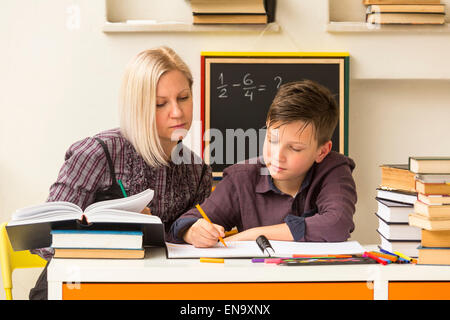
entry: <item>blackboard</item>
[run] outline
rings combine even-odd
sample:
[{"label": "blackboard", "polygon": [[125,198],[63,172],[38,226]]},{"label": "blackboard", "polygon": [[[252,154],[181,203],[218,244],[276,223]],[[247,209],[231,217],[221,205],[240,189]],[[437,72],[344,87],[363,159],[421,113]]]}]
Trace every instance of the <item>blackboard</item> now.
[{"label": "blackboard", "polygon": [[349,59],[348,54],[321,54],[304,56],[297,54],[274,56],[267,55],[223,56],[202,54],[202,108],[201,112],[203,127],[202,151],[205,162],[212,165],[214,177],[221,177],[223,169],[230,165],[261,154],[264,140],[266,115],[272,101],[280,85],[284,83],[306,79],[313,80],[327,87],[334,94],[340,110],[340,119],[332,138],[333,144],[333,150],[348,155],[348,79]]}]

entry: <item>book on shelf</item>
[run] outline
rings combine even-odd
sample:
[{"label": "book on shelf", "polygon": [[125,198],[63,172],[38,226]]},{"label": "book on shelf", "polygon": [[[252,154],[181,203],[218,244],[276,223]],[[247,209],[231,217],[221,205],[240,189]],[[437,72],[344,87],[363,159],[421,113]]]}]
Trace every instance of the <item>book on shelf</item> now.
[{"label": "book on shelf", "polygon": [[446,195],[428,195],[420,193],[418,195],[418,200],[428,205],[433,206],[446,205],[450,205],[450,196]]},{"label": "book on shelf", "polygon": [[449,230],[450,228],[450,220],[449,218],[445,219],[440,218],[430,219],[429,217],[416,213],[414,213],[409,215],[409,223],[411,226],[415,226],[423,229],[430,230]]},{"label": "book on shelf", "polygon": [[450,247],[450,230],[445,230],[433,231],[422,229],[421,241],[421,245],[425,247]]},{"label": "book on shelf", "polygon": [[417,199],[417,192],[410,192],[392,189],[389,189],[377,188],[377,198],[407,204],[413,205]]},{"label": "book on shelf", "polygon": [[411,240],[420,241],[421,237],[421,229],[414,226],[410,226],[407,222],[387,222],[377,215],[379,224],[377,231],[383,236],[387,239],[394,240]]},{"label": "book on shelf", "polygon": [[379,247],[390,252],[398,251],[408,256],[413,257],[417,257],[418,255],[418,251],[417,247],[419,246],[421,242],[416,240],[398,240],[388,239],[386,238],[377,230],[380,236],[381,241]]},{"label": "book on shelf", "polygon": [[440,4],[441,0],[363,0],[363,4],[366,5],[382,5],[387,4],[385,5],[392,4],[414,5],[417,4]]},{"label": "book on shelf", "polygon": [[142,247],[142,249],[87,249],[65,248],[56,248],[54,251],[54,258],[61,258],[84,259],[143,259],[145,255],[145,251]]},{"label": "book on shelf", "polygon": [[415,177],[415,179],[420,181],[424,183],[437,183],[446,184],[444,183],[450,184],[450,174],[416,174]]},{"label": "book on shelf", "polygon": [[411,204],[402,203],[388,200],[376,197],[377,203],[378,203],[377,216],[385,221],[389,222],[393,222],[408,223],[408,215],[413,212],[413,205]]},{"label": "book on shelf", "polygon": [[415,187],[418,193],[420,193],[428,195],[450,195],[450,184],[444,183],[425,183],[419,180],[415,180]]},{"label": "book on shelf", "polygon": [[445,14],[445,4],[436,4],[426,5],[420,4],[410,5],[393,4],[391,5],[370,5],[367,7],[366,14],[377,13],[438,13]]},{"label": "book on shelf", "polygon": [[429,205],[424,203],[419,200],[415,202],[414,207],[414,212],[422,215],[427,217],[431,219],[439,218],[444,219],[449,219],[450,221],[450,205]]},{"label": "book on shelf", "polygon": [[55,248],[96,249],[142,249],[143,245],[143,233],[139,231],[102,230],[51,230],[52,240],[51,248]]},{"label": "book on shelf", "polygon": [[419,253],[418,264],[433,265],[450,265],[450,248],[427,247],[420,246],[418,249]]},{"label": "book on shelf", "polygon": [[191,5],[194,24],[266,24],[275,21],[275,14],[276,0],[250,0],[246,1],[234,0],[229,1],[221,0],[216,1],[192,0]]},{"label": "book on shelf", "polygon": [[425,24],[436,25],[440,25],[445,24],[445,14],[423,13],[371,13],[366,15],[366,22],[372,24],[414,24],[421,25]]},{"label": "book on shelf", "polygon": [[139,230],[143,232],[143,245],[165,246],[164,227],[159,217],[140,213],[150,202],[153,197],[153,190],[148,189],[140,193],[129,197],[98,202],[90,205],[84,211],[78,206],[69,202],[49,202],[17,210],[13,215],[6,228],[13,250],[25,250],[38,248],[51,247],[51,231],[65,229],[76,230],[80,229],[99,230]]},{"label": "book on shelf", "polygon": [[220,14],[214,15],[193,15],[193,23],[196,24],[268,24],[268,18],[266,14],[260,15],[253,14],[247,15],[241,14],[237,15]]},{"label": "book on shelf", "polygon": [[414,173],[410,172],[409,169],[408,164],[384,164],[380,166],[381,170],[381,183],[380,187],[386,189],[391,189],[404,191],[411,192],[415,192],[415,177]]},{"label": "book on shelf", "polygon": [[193,15],[194,14],[265,14],[266,12],[264,5],[264,0],[248,0],[244,1],[238,0],[217,0],[213,1],[209,0],[191,0],[190,2]]},{"label": "book on shelf", "polygon": [[450,174],[450,157],[437,156],[435,157],[409,157],[409,170],[415,173],[420,174]]}]

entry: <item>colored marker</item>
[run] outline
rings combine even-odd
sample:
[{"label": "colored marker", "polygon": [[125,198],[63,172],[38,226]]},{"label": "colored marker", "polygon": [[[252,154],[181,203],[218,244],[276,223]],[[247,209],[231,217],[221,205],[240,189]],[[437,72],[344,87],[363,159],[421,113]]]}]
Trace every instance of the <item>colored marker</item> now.
[{"label": "colored marker", "polygon": [[391,255],[396,257],[400,257],[399,256],[395,254],[381,248],[380,249],[380,250],[382,253]]},{"label": "colored marker", "polygon": [[250,261],[252,261],[252,263],[264,263],[265,261],[265,259],[263,258],[254,258]]},{"label": "colored marker", "polygon": [[371,254],[368,252],[364,252],[363,256],[365,256],[371,258],[380,263],[384,265],[385,265],[389,264],[384,260],[383,259]]},{"label": "colored marker", "polygon": [[390,262],[395,262],[399,259],[398,258],[397,256],[392,256],[394,255],[386,254],[372,251],[368,252],[370,253],[381,258],[382,258],[392,261]]},{"label": "colored marker", "polygon": [[201,259],[200,257],[200,262],[205,263],[224,263],[224,259],[216,258],[206,258],[202,257]]},{"label": "colored marker", "polygon": [[[196,206],[197,209],[205,220],[208,221],[212,226],[212,223],[210,219],[208,218],[206,214],[200,206],[198,203]],[[227,247],[226,243],[225,242],[222,237],[219,236],[219,239],[224,246]]]},{"label": "colored marker", "polygon": [[407,260],[411,262],[412,260],[413,259],[397,251],[394,251],[395,254],[402,258]]},{"label": "colored marker", "polygon": [[293,254],[293,258],[350,258],[354,256],[350,255],[343,255],[345,254],[339,255],[341,254],[335,255],[309,255]]},{"label": "colored marker", "polygon": [[267,258],[269,259],[265,259],[264,262],[265,263],[270,263],[279,264],[283,261],[282,260],[281,258]]}]

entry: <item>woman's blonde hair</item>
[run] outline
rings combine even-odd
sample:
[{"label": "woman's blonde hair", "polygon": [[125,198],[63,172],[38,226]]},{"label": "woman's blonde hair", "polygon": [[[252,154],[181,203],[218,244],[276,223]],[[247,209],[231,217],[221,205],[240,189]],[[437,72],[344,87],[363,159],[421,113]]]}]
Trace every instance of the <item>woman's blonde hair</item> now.
[{"label": "woman's blonde hair", "polygon": [[121,131],[125,138],[133,145],[136,150],[143,158],[148,165],[154,167],[168,165],[167,157],[161,145],[156,124],[156,87],[161,76],[166,72],[174,70],[178,70],[186,76],[191,90],[193,81],[192,75],[188,67],[174,51],[169,47],[161,47],[142,51],[129,62],[124,73],[120,95],[119,107],[120,109],[120,125]]}]

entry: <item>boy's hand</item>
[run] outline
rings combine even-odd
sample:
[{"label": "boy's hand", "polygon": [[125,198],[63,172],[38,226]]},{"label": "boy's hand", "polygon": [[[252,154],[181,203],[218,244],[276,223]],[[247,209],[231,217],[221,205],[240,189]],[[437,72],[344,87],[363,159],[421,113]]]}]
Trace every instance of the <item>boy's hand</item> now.
[{"label": "boy's hand", "polygon": [[193,245],[196,247],[211,247],[215,245],[219,239],[219,236],[224,237],[225,235],[224,228],[219,225],[210,223],[204,219],[198,219],[185,233],[183,237],[184,241]]}]

